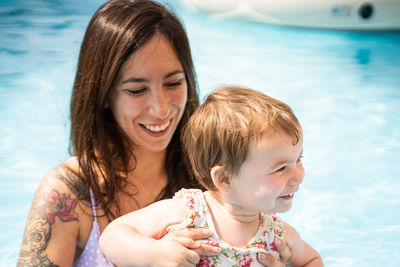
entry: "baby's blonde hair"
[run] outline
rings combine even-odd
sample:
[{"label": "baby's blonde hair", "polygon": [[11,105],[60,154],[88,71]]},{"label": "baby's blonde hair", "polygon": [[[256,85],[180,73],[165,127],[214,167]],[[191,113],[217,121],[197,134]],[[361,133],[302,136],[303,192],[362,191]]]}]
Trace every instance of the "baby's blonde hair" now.
[{"label": "baby's blonde hair", "polygon": [[292,137],[296,145],[302,137],[301,127],[295,115],[289,106],[258,91],[248,88],[237,86],[223,86],[210,93],[204,103],[194,112],[184,130],[182,137],[189,163],[197,180],[209,190],[216,190],[210,175],[211,168],[215,166],[222,166],[230,176],[237,173],[247,157],[250,143],[256,144],[259,137],[270,136],[280,130]]}]

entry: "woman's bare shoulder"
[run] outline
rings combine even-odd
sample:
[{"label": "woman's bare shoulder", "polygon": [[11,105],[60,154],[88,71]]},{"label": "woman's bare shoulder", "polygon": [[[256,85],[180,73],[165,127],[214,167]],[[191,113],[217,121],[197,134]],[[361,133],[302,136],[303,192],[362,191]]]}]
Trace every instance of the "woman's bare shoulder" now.
[{"label": "woman's bare shoulder", "polygon": [[38,189],[43,189],[47,188],[49,190],[54,189],[66,193],[71,193],[80,200],[89,201],[89,188],[82,177],[78,175],[79,171],[79,166],[77,161],[75,157],[72,157],[54,168],[48,171],[44,176],[40,184]]},{"label": "woman's bare shoulder", "polygon": [[45,174],[35,194],[28,217],[19,259],[18,266],[36,266],[44,262],[46,266],[55,265],[71,265],[74,258],[76,244],[81,222],[82,210],[79,204],[83,196],[85,184],[81,178],[70,168],[68,163],[62,163]]}]

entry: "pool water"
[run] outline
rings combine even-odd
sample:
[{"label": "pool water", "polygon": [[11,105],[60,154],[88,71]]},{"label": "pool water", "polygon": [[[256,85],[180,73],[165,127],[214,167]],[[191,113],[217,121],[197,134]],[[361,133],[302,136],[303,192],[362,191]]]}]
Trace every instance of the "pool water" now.
[{"label": "pool water", "polygon": [[[298,230],[302,237],[321,253],[326,266],[399,266],[400,209],[400,33],[362,33],[289,28],[237,20],[223,20],[189,10],[177,2],[169,1],[171,5],[183,20],[190,38],[202,98],[220,84],[236,84],[248,86],[262,91],[289,104],[297,115],[304,129],[304,164],[306,177],[300,190],[295,197],[293,208],[281,216]],[[26,219],[34,192],[45,172],[68,157],[68,140],[69,134],[68,107],[80,44],[86,26],[92,14],[104,2],[99,0],[84,1],[36,0],[2,0],[0,4],[0,230],[0,266],[12,266],[16,264]]]}]

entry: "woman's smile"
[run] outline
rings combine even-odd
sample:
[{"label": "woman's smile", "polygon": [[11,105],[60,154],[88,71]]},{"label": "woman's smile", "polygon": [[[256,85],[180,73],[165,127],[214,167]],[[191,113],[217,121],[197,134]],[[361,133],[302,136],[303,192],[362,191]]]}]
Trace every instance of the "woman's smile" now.
[{"label": "woman's smile", "polygon": [[165,131],[169,126],[170,126],[172,119],[169,120],[161,124],[142,124],[143,127],[148,130],[154,133],[157,133]]},{"label": "woman's smile", "polygon": [[161,124],[140,124],[140,125],[145,132],[152,137],[158,138],[156,137],[161,137],[168,134],[171,125],[173,120],[173,118]]}]

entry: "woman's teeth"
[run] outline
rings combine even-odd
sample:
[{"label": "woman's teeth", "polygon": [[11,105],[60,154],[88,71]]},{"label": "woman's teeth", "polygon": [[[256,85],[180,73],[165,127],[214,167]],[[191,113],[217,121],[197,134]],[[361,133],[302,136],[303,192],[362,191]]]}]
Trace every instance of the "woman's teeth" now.
[{"label": "woman's teeth", "polygon": [[153,132],[159,132],[165,130],[170,124],[171,120],[169,120],[163,124],[159,125],[143,125],[145,128]]}]

